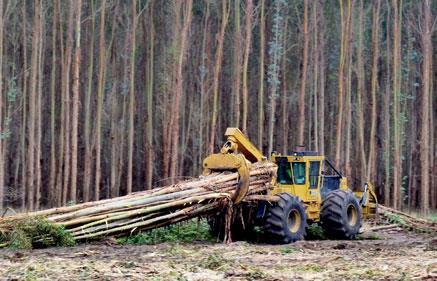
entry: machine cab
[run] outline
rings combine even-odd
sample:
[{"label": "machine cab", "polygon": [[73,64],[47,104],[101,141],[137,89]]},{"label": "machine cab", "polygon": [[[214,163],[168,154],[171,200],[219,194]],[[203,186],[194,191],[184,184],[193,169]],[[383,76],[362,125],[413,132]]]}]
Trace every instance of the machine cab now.
[{"label": "machine cab", "polygon": [[331,191],[338,189],[347,189],[347,181],[325,156],[318,155],[317,152],[306,151],[295,152],[291,155],[286,156],[278,154],[272,154],[272,159],[278,166],[275,188],[273,192],[275,194],[285,192],[295,195],[305,202],[319,202],[325,198]]}]

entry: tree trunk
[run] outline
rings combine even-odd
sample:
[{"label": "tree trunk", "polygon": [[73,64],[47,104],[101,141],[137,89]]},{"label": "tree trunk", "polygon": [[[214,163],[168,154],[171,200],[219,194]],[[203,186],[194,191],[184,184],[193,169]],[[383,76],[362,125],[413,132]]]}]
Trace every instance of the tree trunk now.
[{"label": "tree trunk", "polygon": [[97,97],[96,117],[95,134],[96,165],[95,183],[94,190],[94,200],[100,200],[100,191],[101,169],[101,123],[102,115],[103,99],[105,79],[106,52],[105,47],[105,18],[106,0],[102,0],[101,7],[100,31],[99,42],[99,72],[98,76]]},{"label": "tree trunk", "polygon": [[[20,132],[21,136],[20,142],[21,150],[21,160],[22,164],[21,175],[20,206],[23,211],[26,207],[26,199],[28,187],[27,183],[26,146],[27,109],[27,75],[26,71],[23,75],[22,100],[22,127]],[[23,31],[22,29],[23,37],[22,43],[23,47],[23,69],[27,69],[28,66],[27,61],[27,45],[26,38],[27,40],[26,23],[26,5],[25,0],[22,5],[22,9]],[[56,13],[56,11],[53,12]]]},{"label": "tree trunk", "polygon": [[71,71],[72,55],[72,51],[74,42],[73,37],[73,25],[74,5],[74,1],[70,1],[69,4],[68,20],[67,29],[67,35],[66,50],[64,62],[64,72],[63,70],[64,78],[63,77],[64,84],[64,88],[65,98],[64,103],[66,104],[65,109],[65,123],[64,140],[65,144],[64,149],[64,171],[63,178],[62,201],[63,206],[67,203],[69,191],[70,182],[71,146],[71,127],[70,106],[71,108],[70,99],[70,83],[71,79],[70,75]]},{"label": "tree trunk", "polygon": [[249,57],[251,45],[252,26],[253,10],[253,0],[246,0],[246,5],[245,12],[246,16],[245,23],[245,34],[244,51],[243,66],[243,70],[242,85],[243,83],[242,92],[243,106],[242,129],[247,136],[248,132],[247,126],[248,120],[248,110],[249,106],[248,105],[249,101],[248,92],[248,69]]},{"label": "tree trunk", "polygon": [[235,104],[233,109],[234,113],[234,127],[240,127],[241,103],[240,93],[241,79],[241,70],[242,54],[241,48],[242,40],[241,35],[240,12],[240,0],[234,0],[234,22],[235,28],[234,32],[233,64],[233,85],[233,95]]},{"label": "tree trunk", "polygon": [[423,55],[422,70],[422,94],[421,111],[422,115],[421,126],[420,159],[421,165],[421,212],[425,215],[429,213],[430,167],[430,156],[429,158],[430,149],[429,145],[430,141],[430,114],[429,110],[430,94],[430,83],[431,77],[432,57],[433,52],[432,43],[432,38],[431,5],[430,0],[424,0],[422,3],[422,30],[421,35]]},{"label": "tree trunk", "polygon": [[393,12],[393,66],[392,64],[393,72],[392,86],[393,96],[393,111],[394,135],[393,139],[394,145],[393,178],[393,207],[398,210],[401,206],[402,196],[401,192],[402,178],[401,146],[402,144],[401,135],[400,104],[400,94],[401,64],[400,66],[401,58],[401,25],[402,1],[392,0]]},{"label": "tree trunk", "polygon": [[179,150],[179,131],[180,107],[183,89],[183,69],[184,59],[186,51],[189,32],[192,16],[192,0],[186,0],[182,6],[184,10],[183,17],[183,24],[182,29],[180,34],[179,49],[179,55],[177,61],[177,71],[175,85],[175,89],[173,105],[171,128],[172,128],[172,138],[171,136],[172,144],[172,159],[170,169],[170,177],[173,184],[176,177],[178,160]]},{"label": "tree trunk", "polygon": [[126,191],[129,195],[132,191],[133,165],[134,134],[134,128],[135,106],[135,64],[136,42],[136,34],[137,20],[136,1],[132,1],[132,18],[131,22],[130,47],[131,52],[129,72],[129,82],[130,80],[129,89],[129,110],[128,143],[128,161],[127,180]]},{"label": "tree trunk", "polygon": [[305,116],[305,95],[307,74],[308,60],[309,37],[308,28],[308,0],[304,0],[304,8],[303,31],[303,38],[304,42],[303,53],[302,69],[301,78],[301,82],[299,100],[299,109],[298,130],[298,145],[304,145]]},{"label": "tree trunk", "polygon": [[260,38],[259,45],[260,43],[259,58],[259,79],[258,100],[258,149],[263,150],[263,142],[264,120],[264,75],[265,45],[265,0],[260,0],[260,23],[259,21],[260,29]]},{"label": "tree trunk", "polygon": [[318,28],[318,21],[317,19],[318,15],[317,2],[313,2],[313,9],[312,13],[314,30],[313,43],[313,81],[313,104],[314,102],[313,116],[314,122],[313,120],[314,142],[314,150],[319,152],[319,120],[318,116],[319,112],[318,86],[319,80],[318,81],[319,75],[319,60],[318,39],[319,35]]},{"label": "tree trunk", "polygon": [[390,32],[390,17],[391,19],[390,6],[388,5],[386,20],[386,31],[387,35],[386,46],[386,72],[386,89],[384,97],[384,110],[383,114],[384,118],[384,151],[383,155],[384,163],[385,176],[384,189],[384,206],[391,206],[391,191],[391,185],[390,170],[391,164],[390,160],[391,152],[391,148],[390,141],[391,137],[390,130],[390,112],[391,92],[390,83],[391,79],[390,64],[391,55]]},{"label": "tree trunk", "polygon": [[[377,157],[376,152],[376,147],[377,137],[376,133],[377,125],[377,99],[376,97],[378,89],[378,71],[379,49],[379,22],[380,0],[378,0],[373,6],[372,34],[372,55],[371,98],[371,121],[369,141],[369,150],[367,170],[367,180],[373,180],[376,176],[376,159]],[[361,118],[363,118],[362,113],[361,114]],[[361,134],[360,137],[361,140]]]},{"label": "tree trunk", "polygon": [[[360,0],[359,9],[358,35],[357,58],[357,78],[358,82],[357,91],[357,126],[358,144],[358,148],[360,163],[360,185],[362,185],[366,180],[367,167],[366,166],[365,145],[364,138],[364,121],[363,112],[364,110],[363,101],[365,89],[365,78],[363,58],[363,21],[364,13],[363,0]],[[375,25],[373,25],[372,31],[375,32]],[[372,115],[372,123],[373,121],[373,113]]]},{"label": "tree trunk", "polygon": [[338,107],[336,127],[336,145],[335,162],[337,167],[341,167],[341,158],[343,134],[342,128],[344,122],[343,120],[344,100],[345,81],[344,72],[347,54],[347,43],[348,25],[351,15],[351,4],[350,0],[347,0],[347,6],[346,15],[344,15],[344,9],[343,0],[339,0],[340,4],[341,24],[341,37],[340,56],[338,76]]},{"label": "tree trunk", "polygon": [[70,200],[76,203],[77,197],[77,174],[78,140],[78,130],[79,108],[79,102],[80,98],[79,87],[80,60],[81,52],[80,40],[81,36],[81,16],[82,0],[76,0],[76,4],[75,35],[76,35],[75,42],[75,48],[73,66],[73,82],[72,93],[73,97],[72,104],[72,133],[71,137],[72,141],[71,149],[72,153],[71,166],[71,179]]},{"label": "tree trunk", "polygon": [[[325,90],[326,82],[325,84],[326,79],[325,74],[326,65],[325,60],[325,54],[324,52],[326,43],[325,42],[325,19],[324,14],[322,11],[319,16],[320,24],[321,29],[319,33],[320,41],[320,79],[319,102],[319,110],[318,114],[319,124],[319,132],[318,136],[320,141],[319,147],[319,151],[321,155],[325,154],[325,107],[326,107],[325,102]],[[323,3],[322,6],[323,8]]]},{"label": "tree trunk", "polygon": [[41,14],[40,0],[35,0],[34,5],[34,16],[32,38],[31,72],[30,84],[29,101],[28,135],[29,144],[28,142],[27,171],[27,179],[28,193],[27,197],[28,203],[27,205],[29,210],[34,210],[35,202],[35,166],[35,141],[36,137],[35,133],[36,113],[37,78],[38,66],[38,53],[40,34],[40,27],[39,22]]},{"label": "tree trunk", "polygon": [[35,149],[36,153],[35,158],[36,185],[35,192],[35,208],[37,211],[40,207],[41,196],[42,174],[41,168],[42,152],[42,97],[43,77],[44,73],[43,68],[43,36],[44,32],[43,25],[44,20],[43,19],[44,13],[41,13],[39,19],[39,31],[38,61],[38,85],[36,103],[36,142]]},{"label": "tree trunk", "polygon": [[211,124],[210,139],[208,151],[209,153],[213,153],[214,149],[218,114],[219,84],[219,80],[221,68],[223,52],[223,45],[225,32],[228,21],[229,15],[229,4],[228,0],[222,0],[222,12],[220,30],[217,36],[217,44],[215,58],[215,63],[213,81],[213,103]]},{"label": "tree trunk", "polygon": [[94,67],[94,49],[95,35],[94,37],[95,29],[95,17],[94,15],[95,11],[94,2],[92,1],[90,2],[91,12],[91,33],[89,47],[89,55],[88,78],[88,84],[85,99],[85,106],[84,129],[84,140],[85,150],[84,161],[83,190],[83,201],[87,203],[90,199],[90,189],[92,166],[92,157],[91,134],[91,98],[93,90],[93,85],[94,79],[93,75]]},{"label": "tree trunk", "polygon": [[148,23],[149,25],[149,39],[147,43],[149,44],[149,57],[147,65],[147,71],[148,75],[146,80],[147,82],[147,109],[146,132],[147,137],[146,140],[146,177],[145,182],[146,184],[145,189],[152,189],[154,164],[153,163],[154,156],[153,149],[153,106],[154,72],[154,55],[155,33],[153,19],[154,21],[153,12],[153,2],[151,2],[149,9]]},{"label": "tree trunk", "polygon": [[268,156],[272,153],[273,149],[274,137],[274,133],[276,113],[276,101],[280,85],[279,75],[280,63],[280,59],[282,51],[283,19],[283,6],[281,1],[274,1],[274,9],[272,31],[272,40],[269,44],[270,46],[269,50],[270,58],[269,73],[270,91],[269,126],[268,127]]}]

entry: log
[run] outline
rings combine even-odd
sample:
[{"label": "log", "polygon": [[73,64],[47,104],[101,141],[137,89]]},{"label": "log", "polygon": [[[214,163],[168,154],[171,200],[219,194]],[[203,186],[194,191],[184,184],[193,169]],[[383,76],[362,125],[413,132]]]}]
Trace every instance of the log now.
[{"label": "log", "polygon": [[[0,219],[0,231],[7,236],[20,221],[34,217],[41,217],[56,225],[64,227],[74,240],[79,241],[102,238],[108,236],[117,236],[130,235],[135,232],[161,227],[193,218],[210,214],[225,206],[232,206],[232,196],[238,185],[238,173],[213,173],[207,176],[202,176],[171,185],[134,193],[116,198],[108,199],[29,213],[18,214]],[[267,191],[271,188],[271,180],[277,166],[270,162],[251,164],[250,171],[249,188],[246,199],[253,201],[261,200],[274,201],[273,196],[266,196]],[[51,238],[43,234],[38,241]]]},{"label": "log", "polygon": [[421,232],[427,232],[431,233],[435,235],[437,234],[437,223],[432,221],[427,220],[422,218],[418,218],[406,213],[387,207],[378,204],[378,211],[379,215],[385,217],[390,221],[402,227]]}]

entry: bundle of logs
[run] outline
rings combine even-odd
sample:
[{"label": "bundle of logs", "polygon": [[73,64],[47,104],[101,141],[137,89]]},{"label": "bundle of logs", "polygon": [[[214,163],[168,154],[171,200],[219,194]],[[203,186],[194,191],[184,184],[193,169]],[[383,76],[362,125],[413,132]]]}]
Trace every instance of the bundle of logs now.
[{"label": "bundle of logs", "polygon": [[[45,218],[52,223],[64,226],[76,241],[113,236],[125,236],[141,230],[147,230],[169,225],[196,217],[207,215],[221,208],[232,205],[232,196],[238,187],[238,173],[213,173],[207,176],[203,176],[172,185],[110,199],[85,203],[76,205],[11,216],[0,219],[0,230],[7,231],[20,220],[34,216]],[[271,163],[258,163],[252,165],[250,169],[250,187],[244,200],[263,200],[263,196],[270,187],[272,176],[276,169],[275,165]]]},{"label": "bundle of logs", "polygon": [[416,217],[411,215],[385,206],[379,205],[378,210],[379,215],[387,219],[387,221],[393,224],[381,226],[372,229],[384,229],[398,227],[402,227],[407,229],[416,231],[421,232],[427,232],[437,234],[437,222],[435,222],[421,218]]}]

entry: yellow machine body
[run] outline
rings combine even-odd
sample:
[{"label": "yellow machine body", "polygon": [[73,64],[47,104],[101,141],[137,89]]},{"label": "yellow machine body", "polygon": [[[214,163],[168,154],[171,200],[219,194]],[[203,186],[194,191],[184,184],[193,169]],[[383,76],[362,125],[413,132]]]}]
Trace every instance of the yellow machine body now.
[{"label": "yellow machine body", "polygon": [[[206,175],[212,172],[219,171],[237,171],[240,176],[238,187],[233,197],[234,202],[238,203],[243,199],[247,192],[249,187],[249,171],[251,163],[266,161],[272,161],[278,165],[277,175],[273,178],[272,183],[275,186],[270,195],[275,195],[285,192],[298,197],[305,205],[305,210],[308,220],[316,222],[320,221],[320,216],[321,206],[324,198],[331,190],[341,189],[345,190],[349,189],[347,179],[327,160],[325,156],[312,152],[296,152],[291,155],[272,154],[271,160],[267,160],[251,141],[237,128],[228,128],[225,134],[227,140],[221,149],[220,153],[210,155],[203,161],[203,173]],[[361,203],[363,217],[367,217],[372,216],[376,213],[377,203],[376,195],[372,184],[366,183],[363,191],[353,192]],[[326,170],[330,170],[332,174],[326,174]]]}]

